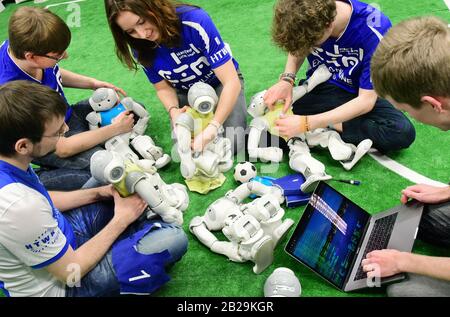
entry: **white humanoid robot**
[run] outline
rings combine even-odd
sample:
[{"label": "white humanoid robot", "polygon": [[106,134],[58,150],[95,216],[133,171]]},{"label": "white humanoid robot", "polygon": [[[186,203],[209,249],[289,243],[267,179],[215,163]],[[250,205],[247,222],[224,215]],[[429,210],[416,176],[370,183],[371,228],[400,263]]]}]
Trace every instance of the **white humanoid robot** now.
[{"label": "white humanoid robot", "polygon": [[[130,152],[134,150],[145,159],[153,161],[156,168],[161,168],[169,163],[171,160],[170,156],[164,153],[161,147],[156,146],[151,137],[144,134],[147,127],[150,116],[146,109],[141,105],[129,97],[124,98],[120,101],[118,95],[113,89],[107,88],[98,88],[89,99],[89,103],[94,111],[90,112],[86,118],[89,124],[91,130],[111,124],[114,119],[121,113],[125,111],[131,111],[139,118],[135,124],[132,132],[119,135],[108,140],[104,145],[107,150],[115,151],[121,153],[128,147]],[[120,145],[120,149],[115,148],[116,145]]]},{"label": "white humanoid robot", "polygon": [[[233,262],[244,262],[249,260],[255,263],[253,269],[254,273],[258,274],[265,270],[273,261],[273,253],[276,246],[294,222],[292,219],[282,219],[285,213],[280,205],[284,200],[281,190],[273,186],[267,186],[255,181],[252,181],[241,185],[234,190],[230,191],[223,197],[217,200],[209,206],[204,216],[197,216],[192,219],[189,225],[190,231],[204,244],[212,251],[226,256]],[[222,231],[229,241],[219,241],[211,231]],[[252,194],[261,196],[248,204],[243,204],[244,200]]]},{"label": "white humanoid robot", "polygon": [[176,183],[169,185],[164,182],[156,171],[156,168],[151,160],[138,160],[129,152],[119,153],[114,151],[102,150],[94,153],[91,159],[91,174],[98,182],[113,184],[117,191],[124,197],[137,193],[140,197],[146,201],[150,209],[147,213],[147,217],[150,218],[156,214],[160,216],[166,222],[180,225],[184,222],[182,212],[187,209],[189,202],[186,186]]},{"label": "white humanoid robot", "polygon": [[[290,149],[289,155],[290,159],[289,164],[292,169],[301,173],[305,176],[305,181],[301,186],[302,192],[311,192],[318,181],[331,179],[331,176],[327,175],[325,171],[325,166],[319,161],[311,156],[309,149],[318,145],[329,150],[333,159],[339,161],[346,170],[350,170],[364,155],[369,150],[373,142],[369,139],[362,140],[357,146],[344,142],[337,131],[330,129],[317,129],[299,135],[289,140],[288,145]],[[260,159],[277,163],[281,161],[283,154],[282,149],[275,147],[260,148],[259,145],[262,132],[266,130],[275,135],[279,135],[275,128],[274,121],[279,118],[283,107],[283,103],[279,102],[275,105],[275,109],[271,112],[264,103],[263,97],[266,91],[263,91],[254,95],[251,99],[248,112],[254,119],[250,122],[250,129],[248,141],[248,152],[251,159]],[[321,65],[304,84],[293,88],[293,102],[299,99],[312,90],[318,85],[328,80],[331,76],[331,74],[325,65]],[[293,115],[291,108],[286,114]]]},{"label": "white humanoid robot", "polygon": [[197,82],[188,90],[188,102],[191,107],[186,112],[179,115],[175,123],[175,132],[177,140],[177,149],[180,160],[180,167],[182,176],[186,179],[201,178],[209,179],[218,177],[220,173],[225,172],[232,168],[233,162],[232,157],[231,144],[230,140],[220,135],[223,131],[222,127],[219,128],[218,135],[214,140],[207,144],[202,152],[198,153],[193,153],[191,149],[192,138],[196,136],[204,130],[213,120],[214,114],[214,110],[218,101],[218,97],[214,89],[208,84],[201,82]]}]

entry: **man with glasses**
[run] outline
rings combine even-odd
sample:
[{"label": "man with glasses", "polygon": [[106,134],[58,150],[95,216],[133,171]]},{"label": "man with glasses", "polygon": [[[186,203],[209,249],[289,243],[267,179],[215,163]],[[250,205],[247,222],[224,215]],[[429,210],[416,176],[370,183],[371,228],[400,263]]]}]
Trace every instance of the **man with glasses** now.
[{"label": "man with glasses", "polygon": [[[47,155],[56,149],[60,138],[69,129],[63,120],[67,106],[58,93],[48,87],[27,81],[14,81],[0,86],[0,290],[7,296],[55,296],[117,296],[121,292],[145,294],[151,293],[170,280],[164,269],[179,260],[187,250],[187,237],[181,227],[163,222],[159,217],[151,220],[141,216],[148,205],[136,194],[123,199],[111,186],[65,192],[46,191],[29,165],[33,159]],[[124,280],[125,273],[135,276]],[[144,270],[147,276],[142,277]]]},{"label": "man with glasses", "polygon": [[[8,26],[9,39],[0,46],[0,85],[15,80],[26,80],[45,85],[56,91],[65,99],[63,87],[67,87],[87,89],[96,89],[102,87],[112,88],[124,95],[123,90],[109,83],[74,73],[59,67],[58,63],[68,57],[67,51],[71,38],[70,30],[63,20],[48,10],[40,8],[21,7],[12,14]],[[90,177],[89,165],[92,154],[101,149],[98,145],[102,144],[113,136],[131,131],[134,123],[133,115],[126,112],[119,116],[111,125],[91,131],[85,118],[92,110],[87,100],[69,107],[65,119],[67,124],[70,128],[69,132],[58,140],[55,152],[41,158],[37,158],[32,162],[41,166],[38,173],[43,184],[50,190],[71,190],[80,188]]]}]

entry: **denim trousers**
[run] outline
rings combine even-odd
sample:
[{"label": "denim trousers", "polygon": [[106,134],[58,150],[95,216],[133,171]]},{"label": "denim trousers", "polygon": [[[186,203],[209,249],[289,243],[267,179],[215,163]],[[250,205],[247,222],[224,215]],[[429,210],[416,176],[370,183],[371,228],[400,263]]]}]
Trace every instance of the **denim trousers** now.
[{"label": "denim trousers", "polygon": [[[186,235],[182,228],[176,225],[166,223],[158,219],[147,220],[144,213],[141,217],[128,227],[119,237],[117,241],[121,240],[135,233],[143,228],[147,223],[157,222],[161,224],[161,228],[149,231],[137,244],[137,252],[144,254],[149,254],[158,253],[168,249],[171,256],[171,261],[165,265],[168,266],[180,260],[187,250],[188,240]],[[66,286],[66,297],[92,297],[115,296],[120,295],[120,287],[114,269],[112,261],[112,250],[111,248],[95,267],[82,278],[80,285],[71,287]],[[63,214],[72,226],[77,243],[77,249],[103,229],[112,218],[114,213],[114,206],[112,202],[99,202],[65,212]]]},{"label": "denim trousers", "polygon": [[[391,151],[395,151],[409,147],[415,139],[415,129],[411,122],[403,113],[396,109],[385,99],[378,98],[374,107],[370,112],[343,123],[343,131],[341,134],[343,141],[357,145],[361,141],[368,138],[373,141],[373,147],[384,153]],[[293,112],[298,115],[312,115],[322,113],[336,108],[344,104],[357,97],[357,95],[349,92],[335,85],[328,83],[324,83],[319,85],[313,90],[298,100],[293,105]]]},{"label": "denim trousers", "polygon": [[[36,171],[41,181],[48,190],[62,190],[67,191],[79,189],[88,181],[91,176],[90,169],[90,158],[95,152],[102,149],[99,145],[88,150],[67,158],[60,158],[55,153],[51,153],[43,157],[33,160],[33,163],[41,166]],[[66,135],[67,137],[84,132],[89,130],[89,126],[86,117],[93,110],[89,104],[88,99],[73,105],[73,112],[68,122],[69,130]]]}]

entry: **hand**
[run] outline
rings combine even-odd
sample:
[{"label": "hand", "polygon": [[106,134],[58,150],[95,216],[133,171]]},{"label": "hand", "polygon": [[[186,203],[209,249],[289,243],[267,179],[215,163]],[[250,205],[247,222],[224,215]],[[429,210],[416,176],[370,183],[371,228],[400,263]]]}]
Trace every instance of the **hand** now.
[{"label": "hand", "polygon": [[408,253],[398,251],[398,250],[387,249],[383,250],[379,250],[373,251],[367,254],[366,259],[363,260],[361,264],[364,272],[367,272],[367,278],[378,277],[386,277],[394,275],[402,272],[401,268],[403,260],[405,262],[405,257]]},{"label": "hand", "polygon": [[184,113],[189,107],[190,106],[185,106],[181,108],[172,108],[169,113],[169,115],[171,120],[172,130],[174,126],[176,120],[180,114]]},{"label": "hand", "polygon": [[408,187],[402,191],[401,201],[404,205],[411,198],[423,203],[430,204],[436,204],[445,202],[450,200],[450,186],[442,187],[436,187],[428,185],[422,184],[414,185]]},{"label": "hand", "polygon": [[122,89],[110,83],[97,80],[98,79],[93,79],[92,82],[92,89],[95,90],[99,88],[109,88],[113,89],[120,94],[125,97],[127,96],[126,92]]},{"label": "hand", "polygon": [[211,124],[209,124],[203,131],[194,138],[192,145],[192,149],[194,153],[203,151],[203,148],[210,142],[215,139],[218,133],[217,129],[218,128]]},{"label": "hand", "polygon": [[142,215],[142,214],[148,206],[148,205],[139,195],[135,194],[124,198],[120,196],[120,195],[115,189],[113,192],[115,208],[114,209],[114,218],[121,223],[126,226],[127,226],[133,222]]},{"label": "hand", "polygon": [[273,110],[275,103],[279,100],[284,100],[283,114],[287,111],[291,105],[292,101],[292,92],[293,88],[291,83],[281,80],[279,82],[268,89],[263,98],[264,99],[264,103],[268,106],[270,110]]},{"label": "hand", "polygon": [[280,136],[284,136],[288,138],[291,138],[300,134],[306,132],[306,127],[304,123],[305,116],[295,115],[291,115],[287,116],[283,114],[280,118],[275,121],[275,126],[278,131]]},{"label": "hand", "polygon": [[113,124],[116,129],[117,133],[117,135],[119,134],[131,132],[134,126],[134,114],[129,111],[125,111],[112,120],[112,126]]},{"label": "hand", "polygon": [[103,186],[96,188],[97,192],[97,195],[96,200],[98,201],[103,200],[107,200],[112,198],[114,194],[114,190],[113,185],[106,185],[104,186]]}]

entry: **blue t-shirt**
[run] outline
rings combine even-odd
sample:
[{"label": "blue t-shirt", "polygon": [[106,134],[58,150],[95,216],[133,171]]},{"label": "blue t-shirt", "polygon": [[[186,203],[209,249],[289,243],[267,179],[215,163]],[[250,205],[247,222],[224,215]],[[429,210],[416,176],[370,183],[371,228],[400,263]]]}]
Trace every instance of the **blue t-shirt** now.
[{"label": "blue t-shirt", "polygon": [[330,38],[319,47],[314,49],[312,53],[307,57],[310,67],[307,73],[308,78],[321,64],[325,64],[333,75],[328,82],[338,86],[349,92],[357,94],[360,88],[369,90],[373,89],[370,73],[370,63],[372,56],[383,36],[392,25],[388,17],[378,10],[368,4],[355,0],[342,0],[349,3],[352,7],[352,16],[346,29],[340,38]]},{"label": "blue t-shirt", "polygon": [[[11,57],[8,51],[9,45],[9,41],[5,40],[0,47],[0,86],[8,82],[16,80],[27,80],[41,84],[47,86],[56,91],[63,97],[64,101],[68,104],[64,94],[59,66],[57,64],[52,68],[45,68],[43,76],[42,81],[40,81],[31,76],[19,67],[14,61]],[[72,110],[69,106],[66,115],[66,121],[68,121],[70,114]]]},{"label": "blue t-shirt", "polygon": [[155,56],[151,67],[144,67],[145,72],[152,85],[165,79],[171,83],[174,88],[187,91],[193,84],[200,81],[216,87],[220,82],[213,72],[214,69],[222,65],[231,59],[238,70],[238,64],[232,57],[230,53],[227,49],[217,29],[208,14],[202,9],[185,6],[177,8],[177,12],[182,23],[181,35],[182,41],[181,46],[173,48],[169,48],[165,46],[161,46],[156,49]]}]

